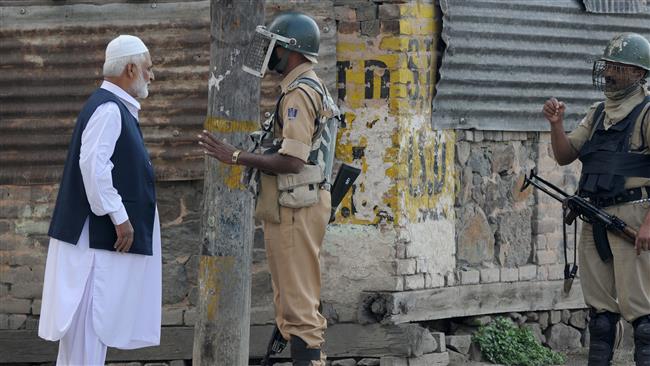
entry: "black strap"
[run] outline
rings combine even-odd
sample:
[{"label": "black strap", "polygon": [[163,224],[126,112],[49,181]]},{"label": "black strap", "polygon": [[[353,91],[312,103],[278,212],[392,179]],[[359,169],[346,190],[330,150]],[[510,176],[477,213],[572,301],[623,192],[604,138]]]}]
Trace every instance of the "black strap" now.
[{"label": "black strap", "polygon": [[564,255],[565,266],[564,271],[564,279],[572,281],[576,276],[578,270],[577,259],[577,220],[574,220],[572,225],[574,226],[574,251],[573,266],[571,267],[568,261],[568,253],[567,235],[566,231],[567,223],[565,219],[569,213],[568,207],[564,206],[563,209],[563,233]]},{"label": "black strap", "polygon": [[650,198],[650,186],[642,187],[627,189],[621,194],[613,197],[591,196],[585,195],[592,203],[601,208],[607,207],[624,203],[628,202],[641,200],[646,198]]},{"label": "black strap", "polygon": [[646,110],[642,119],[641,120],[640,134],[641,136],[641,144],[638,151],[642,151],[648,147],[647,145],[646,136],[644,132],[645,124],[645,123],[650,112],[650,105]]},{"label": "black strap", "polygon": [[605,102],[600,102],[597,106],[595,111],[593,115],[592,124],[592,128],[591,133],[589,139],[591,139],[598,128],[598,127],[604,123],[605,112],[604,114],[604,112]]},{"label": "black strap", "polygon": [[[282,129],[283,127],[283,126],[278,117],[279,108],[282,100],[284,98],[285,94],[286,93],[282,93],[278,99],[278,100],[276,103],[276,105],[274,113],[274,120],[279,124]],[[273,129],[273,125],[270,125],[271,129]]]}]

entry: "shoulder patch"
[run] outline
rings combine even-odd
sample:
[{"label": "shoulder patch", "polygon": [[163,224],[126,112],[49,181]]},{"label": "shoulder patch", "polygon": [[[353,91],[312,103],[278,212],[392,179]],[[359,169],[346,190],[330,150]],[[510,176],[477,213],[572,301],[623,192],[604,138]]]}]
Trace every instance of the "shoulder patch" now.
[{"label": "shoulder patch", "polygon": [[296,108],[289,108],[287,111],[287,117],[289,120],[293,120],[297,117],[298,111]]}]

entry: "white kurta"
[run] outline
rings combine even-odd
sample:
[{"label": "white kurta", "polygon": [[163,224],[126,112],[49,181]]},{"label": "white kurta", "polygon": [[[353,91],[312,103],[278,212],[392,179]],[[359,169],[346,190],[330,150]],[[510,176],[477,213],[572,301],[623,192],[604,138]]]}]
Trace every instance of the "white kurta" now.
[{"label": "white kurta", "polygon": [[[153,256],[129,254],[89,248],[88,218],[76,245],[51,238],[47,258],[38,336],[47,340],[60,340],[70,327],[74,315],[81,301],[87,283],[91,279],[92,319],[94,330],[105,345],[125,349],[130,349],[158,345],[160,341],[161,313],[161,245],[159,216],[156,208],[152,241]],[[98,107],[91,117],[82,135],[80,167],[89,203],[93,213],[100,216],[108,214],[114,224],[124,223],[128,217],[119,193],[113,186],[111,172],[113,165],[110,159],[121,131],[121,121],[119,107],[114,102],[107,102]],[[118,96],[137,120],[140,104],[116,85],[106,81],[100,86]]]}]

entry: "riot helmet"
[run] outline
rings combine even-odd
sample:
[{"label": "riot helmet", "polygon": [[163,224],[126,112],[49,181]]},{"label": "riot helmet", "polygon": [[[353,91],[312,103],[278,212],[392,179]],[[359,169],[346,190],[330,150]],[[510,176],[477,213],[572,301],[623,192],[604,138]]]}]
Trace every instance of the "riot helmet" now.
[{"label": "riot helmet", "polygon": [[607,45],[601,58],[594,62],[592,73],[593,86],[597,89],[603,91],[607,94],[614,94],[627,95],[630,91],[634,90],[640,85],[645,83],[650,69],[650,42],[641,35],[634,33],[623,33],[614,37]]},{"label": "riot helmet", "polygon": [[286,12],[275,17],[268,27],[258,26],[249,46],[244,61],[243,70],[256,76],[263,77],[267,69],[275,70],[282,73],[286,67],[289,52],[284,52],[284,56],[278,57],[275,47],[282,47],[288,50],[300,53],[311,62],[316,63],[320,44],[320,33],[317,23],[310,17],[304,14],[296,12]]}]

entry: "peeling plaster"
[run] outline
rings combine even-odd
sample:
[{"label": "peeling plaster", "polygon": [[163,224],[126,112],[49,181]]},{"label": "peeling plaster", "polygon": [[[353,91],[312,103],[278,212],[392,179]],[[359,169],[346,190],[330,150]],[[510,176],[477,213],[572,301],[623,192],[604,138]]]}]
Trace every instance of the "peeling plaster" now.
[{"label": "peeling plaster", "polygon": [[219,75],[215,77],[215,73],[210,73],[210,78],[208,82],[209,90],[210,90],[214,87],[216,87],[217,91],[220,91],[220,83],[224,80],[226,76],[228,76],[231,72],[232,71],[228,70],[223,75]]},{"label": "peeling plaster", "polygon": [[[395,117],[390,114],[388,105],[384,104],[373,109],[361,109],[356,112],[347,108],[342,109],[348,115],[352,115],[353,120],[346,129],[342,130],[337,147],[337,157],[344,161],[361,167],[362,173],[356,183],[358,189],[353,196],[356,211],[351,221],[357,223],[375,223],[377,219],[377,211],[384,211],[391,216],[395,216],[394,207],[390,204],[392,195],[391,190],[395,183],[387,175],[387,171],[395,164],[395,160],[389,156],[388,147],[392,146],[392,139],[398,128]],[[353,147],[364,146],[363,156],[354,161],[353,152]],[[372,122],[372,141],[368,141],[368,130],[366,125]]]}]

